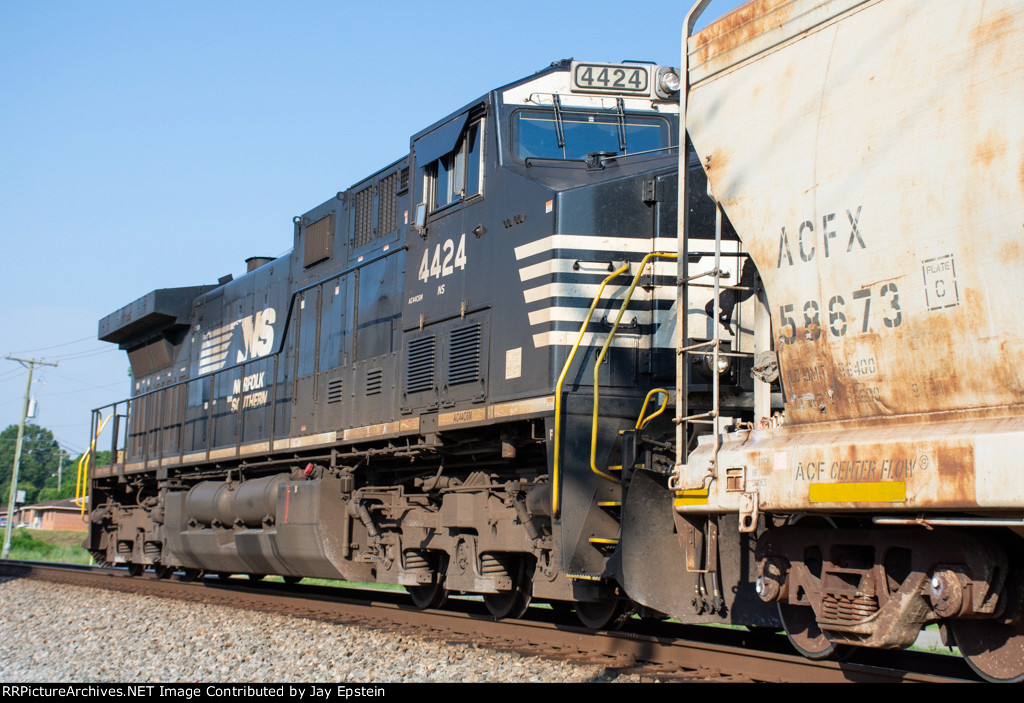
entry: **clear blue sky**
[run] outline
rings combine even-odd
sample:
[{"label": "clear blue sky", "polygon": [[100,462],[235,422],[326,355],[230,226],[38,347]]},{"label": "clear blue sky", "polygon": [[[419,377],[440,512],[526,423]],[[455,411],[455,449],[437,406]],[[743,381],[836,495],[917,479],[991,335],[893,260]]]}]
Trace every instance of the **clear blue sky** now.
[{"label": "clear blue sky", "polygon": [[[649,60],[668,65],[680,64],[680,30],[689,2],[621,3],[612,1],[483,3],[264,1],[176,2],[0,0],[0,353],[59,361],[59,367],[38,369],[33,390],[40,406],[35,422],[49,428],[73,455],[87,446],[89,409],[129,395],[128,359],[116,346],[96,341],[97,320],[153,289],[210,283],[227,273],[242,274],[247,256],[278,256],[291,247],[292,219],[407,152],[410,135],[489,90],[568,57],[591,61]],[[26,374],[20,364],[0,358],[0,428],[19,421]],[[711,20],[739,4],[739,0],[714,0],[706,15]]]}]

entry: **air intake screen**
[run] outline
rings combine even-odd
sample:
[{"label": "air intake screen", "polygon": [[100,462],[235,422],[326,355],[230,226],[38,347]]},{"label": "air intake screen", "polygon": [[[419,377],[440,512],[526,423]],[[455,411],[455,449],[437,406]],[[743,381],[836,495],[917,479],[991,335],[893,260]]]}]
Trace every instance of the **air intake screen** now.
[{"label": "air intake screen", "polygon": [[384,371],[381,369],[374,369],[367,372],[366,383],[366,391],[365,393],[367,396],[381,393],[383,385],[382,375]]},{"label": "air intake screen", "polygon": [[430,390],[434,387],[435,349],[436,345],[434,335],[417,339],[409,342],[407,356],[406,393],[413,393]]},{"label": "air intake screen", "polygon": [[397,199],[396,186],[398,178],[398,173],[393,173],[380,181],[378,192],[379,196],[378,231],[378,236],[383,236],[397,229]]},{"label": "air intake screen", "polygon": [[353,247],[360,247],[370,242],[373,237],[373,226],[372,222],[373,210],[373,188],[369,186],[354,194],[354,220]]},{"label": "air intake screen", "polygon": [[481,332],[480,323],[470,325],[455,329],[451,331],[448,371],[448,384],[453,385],[477,380],[479,378],[480,366]]},{"label": "air intake screen", "polygon": [[332,404],[342,402],[343,396],[343,378],[336,378],[329,381],[327,388],[327,403]]}]

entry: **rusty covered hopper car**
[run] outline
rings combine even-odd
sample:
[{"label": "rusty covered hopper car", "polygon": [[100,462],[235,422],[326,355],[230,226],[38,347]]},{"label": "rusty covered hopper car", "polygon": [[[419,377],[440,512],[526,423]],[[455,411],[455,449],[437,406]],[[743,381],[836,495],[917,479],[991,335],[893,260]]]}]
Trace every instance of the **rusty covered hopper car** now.
[{"label": "rusty covered hopper car", "polygon": [[1024,9],[1018,1],[764,0],[747,4],[688,40],[685,124],[714,194],[760,273],[785,407],[783,414],[758,426],[704,436],[692,454],[680,456],[672,481],[675,514],[694,523],[709,515],[735,513],[743,530],[757,531],[758,591],[764,602],[776,602],[793,643],[812,657],[832,654],[837,646],[904,647],[913,642],[922,624],[939,621],[975,669],[992,680],[1024,679],[1024,334],[1018,318],[1024,293]]}]

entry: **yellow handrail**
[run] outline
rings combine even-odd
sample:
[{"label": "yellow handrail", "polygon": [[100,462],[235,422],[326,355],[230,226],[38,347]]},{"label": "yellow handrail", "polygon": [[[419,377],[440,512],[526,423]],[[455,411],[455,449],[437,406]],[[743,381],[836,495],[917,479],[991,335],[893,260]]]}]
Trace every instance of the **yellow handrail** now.
[{"label": "yellow handrail", "polygon": [[90,443],[89,449],[84,453],[78,462],[75,499],[75,503],[80,509],[80,514],[84,515],[85,511],[85,501],[88,491],[88,469],[89,460],[95,450],[96,442],[109,420],[113,417],[114,413],[111,413],[100,425]]},{"label": "yellow handrail", "polygon": [[555,395],[555,420],[552,498],[552,512],[556,518],[559,514],[560,448],[561,420],[561,388],[568,371],[603,292],[608,283],[629,269],[630,264],[626,263],[613,272],[603,280],[582,324],[578,337],[563,367],[556,384]]},{"label": "yellow handrail", "polygon": [[[642,429],[646,424],[665,411],[669,398],[669,394],[666,389],[656,388],[648,392],[639,415],[635,428],[638,430]],[[664,398],[659,409],[648,417],[644,418],[644,413],[651,398],[656,393],[664,394]]]},{"label": "yellow handrail", "polygon": [[590,460],[592,472],[612,482],[618,482],[618,479],[598,469],[596,465],[596,456],[599,392],[599,378],[600,366],[612,342],[623,315],[648,262],[653,258],[677,259],[679,254],[668,252],[653,252],[646,255],[640,264],[632,283],[627,291],[607,339],[594,365],[594,383],[591,452]]}]

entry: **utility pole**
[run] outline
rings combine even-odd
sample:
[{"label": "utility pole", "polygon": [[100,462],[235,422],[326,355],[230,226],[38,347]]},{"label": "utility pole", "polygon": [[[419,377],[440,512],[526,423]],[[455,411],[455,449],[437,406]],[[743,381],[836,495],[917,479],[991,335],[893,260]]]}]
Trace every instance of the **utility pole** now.
[{"label": "utility pole", "polygon": [[35,359],[23,359],[14,357],[8,354],[5,359],[19,362],[28,370],[22,417],[17,436],[6,522],[1,558],[7,559],[9,555],[14,516],[15,499],[17,490],[17,484],[25,423],[28,413],[30,401],[31,384],[33,372],[36,365],[58,367],[58,362],[47,362]]}]

